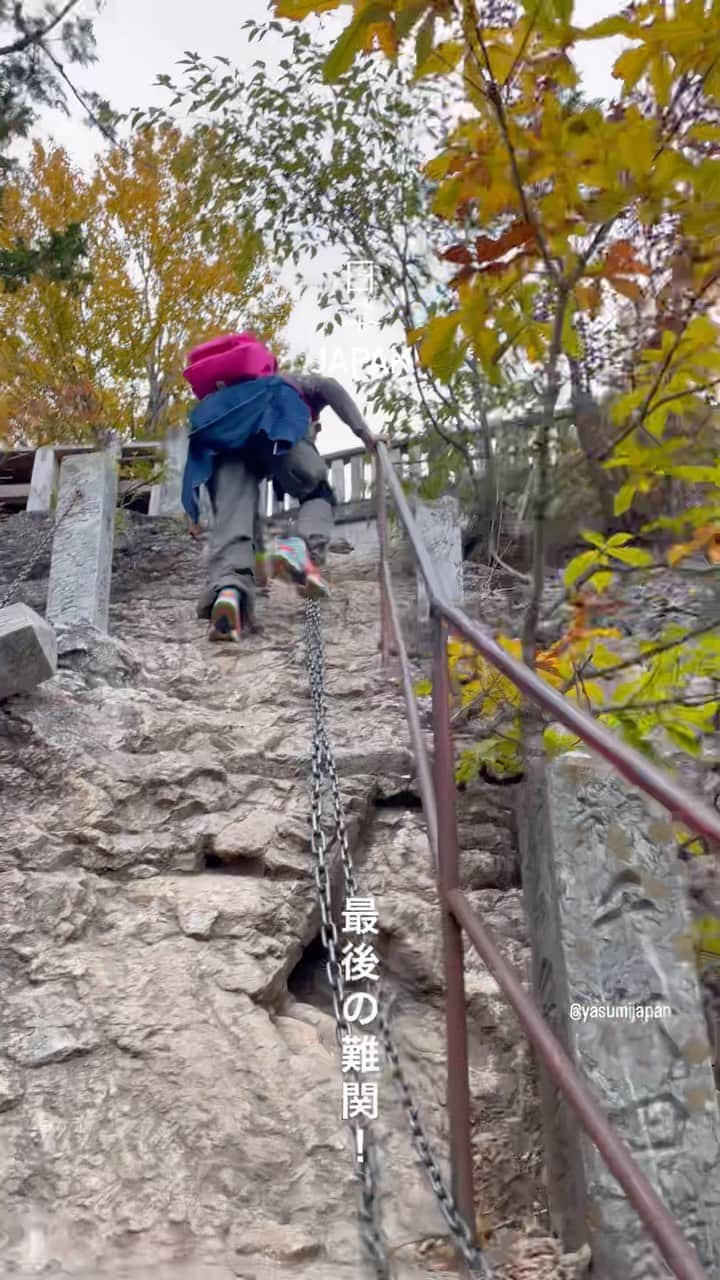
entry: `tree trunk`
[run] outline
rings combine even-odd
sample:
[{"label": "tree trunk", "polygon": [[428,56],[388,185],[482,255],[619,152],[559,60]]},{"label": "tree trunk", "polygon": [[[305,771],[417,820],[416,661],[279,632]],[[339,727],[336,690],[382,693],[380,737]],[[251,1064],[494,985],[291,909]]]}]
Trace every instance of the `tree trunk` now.
[{"label": "tree trunk", "polygon": [[488,541],[488,554],[491,559],[497,552],[497,542],[499,491],[496,460],[492,444],[492,434],[482,402],[482,383],[478,374],[476,361],[472,360],[474,384],[473,394],[475,413],[475,426],[481,442],[484,469],[480,476],[475,476],[473,503],[463,535],[463,555],[469,555],[486,532]]},{"label": "tree trunk", "polygon": [[575,424],[579,444],[585,456],[591,481],[600,504],[605,534],[609,534],[619,526],[614,511],[614,493],[609,476],[597,456],[602,444],[600,439],[599,428],[601,420],[600,410],[596,400],[583,386],[580,366],[577,360],[570,360],[571,384],[571,393]]}]

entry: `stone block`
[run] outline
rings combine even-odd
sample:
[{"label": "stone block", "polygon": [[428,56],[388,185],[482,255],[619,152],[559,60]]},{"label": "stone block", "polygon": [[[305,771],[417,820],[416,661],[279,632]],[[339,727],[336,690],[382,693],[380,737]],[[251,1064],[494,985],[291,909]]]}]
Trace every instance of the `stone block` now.
[{"label": "stone block", "polygon": [[350,492],[347,496],[349,501],[360,501],[364,496],[365,480],[364,476],[365,468],[365,455],[358,455],[351,456],[351,469]]},{"label": "stone block", "polygon": [[346,501],[345,484],[345,461],[342,459],[335,459],[331,465],[331,483],[337,499],[338,504],[342,504]]},{"label": "stone block", "polygon": [[[451,604],[461,605],[463,601],[463,577],[462,538],[459,501],[453,497],[445,497],[431,502],[413,501],[414,516],[419,534],[427,549],[435,570],[441,592]],[[429,598],[421,572],[418,566],[416,572],[417,594],[417,642],[419,651],[425,650],[430,642],[430,611]]]},{"label": "stone block", "polygon": [[[561,757],[548,766],[545,802],[535,796],[520,825],[524,891],[533,947],[534,985],[544,1007],[605,1112],[693,1246],[709,1275],[720,1275],[720,1121],[699,984],[690,943],[691,920],[683,869],[667,814],[598,759],[577,750]],[[583,1136],[557,1094],[555,1116],[546,1110],[545,1125],[566,1142],[565,1150],[551,1152],[549,1163],[551,1210],[562,1233],[573,1233],[566,1216],[568,1204],[586,1208],[597,1280],[633,1280],[670,1275],[641,1222],[591,1142]],[[553,1103],[545,1081],[545,1105]]]},{"label": "stone block", "polygon": [[57,649],[55,633],[50,625],[30,608],[23,604],[15,604],[0,609],[0,700],[19,693],[26,692],[55,675],[57,667]]},{"label": "stone block", "polygon": [[168,431],[165,443],[165,473],[162,481],[151,489],[148,513],[152,516],[173,516],[182,513],[182,482],[188,448],[188,432],[185,424],[179,424]]},{"label": "stone block", "polygon": [[61,466],[58,502],[58,522],[53,541],[48,594],[47,618],[58,629],[88,624],[104,632],[108,629],[109,604],[118,480],[115,451],[103,451],[67,456]]},{"label": "stone block", "polygon": [[30,513],[48,514],[51,510],[58,483],[58,465],[54,446],[42,446],[36,450],[33,465],[30,489],[26,509]]}]

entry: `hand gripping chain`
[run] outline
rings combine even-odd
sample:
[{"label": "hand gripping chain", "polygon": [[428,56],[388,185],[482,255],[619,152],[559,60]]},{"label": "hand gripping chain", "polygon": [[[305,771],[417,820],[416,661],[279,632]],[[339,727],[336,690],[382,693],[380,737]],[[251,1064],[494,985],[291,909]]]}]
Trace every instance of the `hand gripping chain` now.
[{"label": "hand gripping chain", "polygon": [[[307,602],[305,609],[306,652],[313,717],[313,733],[311,761],[312,827],[311,842],[316,864],[314,872],[321,915],[321,937],[327,954],[326,969],[332,996],[338,1045],[351,1030],[344,1013],[344,978],[339,956],[339,937],[332,911],[332,900],[327,861],[328,848],[338,843],[343,871],[345,897],[359,897],[353,862],[349,850],[343,804],[334,757],[328,734],[325,686],[325,661],[320,612],[317,602]],[[471,1274],[489,1280],[491,1275],[482,1251],[473,1244],[471,1232],[459,1213],[426,1136],[392,1037],[380,989],[378,1020],[387,1056],[408,1118],[413,1141],[453,1238],[468,1265]],[[365,1131],[366,1159],[358,1168],[361,1190],[360,1222],[363,1239],[379,1280],[389,1280],[391,1272],[379,1219],[377,1160],[369,1126]],[[323,785],[328,783],[332,794],[334,827],[329,843],[322,828]],[[358,1126],[350,1121],[354,1133]],[[357,1079],[357,1071],[349,1075]]]}]

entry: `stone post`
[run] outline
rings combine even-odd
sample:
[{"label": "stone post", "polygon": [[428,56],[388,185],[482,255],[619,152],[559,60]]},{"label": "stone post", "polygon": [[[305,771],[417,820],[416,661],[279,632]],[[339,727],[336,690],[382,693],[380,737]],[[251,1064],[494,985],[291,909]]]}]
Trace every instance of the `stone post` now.
[{"label": "stone post", "polygon": [[182,513],[182,482],[188,446],[188,431],[183,423],[168,429],[165,444],[165,472],[163,480],[151,489],[148,512],[149,516],[174,516]]},{"label": "stone post", "polygon": [[48,591],[47,619],[57,628],[91,626],[105,632],[108,628],[109,604],[115,519],[118,485],[116,451],[111,448],[106,451],[71,455],[65,458],[60,471],[60,485],[57,508],[58,526],[54,534]]},{"label": "stone post", "polygon": [[14,694],[26,692],[55,675],[57,667],[57,648],[55,634],[51,626],[25,604],[14,604],[0,609],[0,701]]},{"label": "stone post", "polygon": [[[720,1126],[707,1033],[689,937],[691,921],[683,870],[669,820],[662,809],[620,778],[607,764],[577,750],[548,765],[545,786],[525,795],[519,818],[524,897],[533,953],[533,986],[547,1016],[588,1081],[602,1107],[694,1247],[709,1275],[720,1275]],[[587,1235],[593,1250],[593,1276],[600,1280],[640,1280],[671,1275],[625,1196],[543,1072],[541,1086],[552,1223],[572,1249]]]},{"label": "stone post", "polygon": [[345,459],[335,459],[331,465],[331,481],[332,487],[336,495],[339,506],[346,502],[345,486]]},{"label": "stone post", "polygon": [[[461,605],[463,601],[463,577],[462,544],[459,501],[452,497],[446,497],[430,502],[425,502],[415,499],[413,505],[417,528],[433,562],[442,592],[451,604]],[[419,647],[424,648],[428,641],[430,612],[429,601],[423,577],[417,569],[417,634]]]},{"label": "stone post", "polygon": [[36,450],[33,465],[30,489],[26,509],[30,513],[47,514],[51,512],[53,499],[57,490],[58,474],[58,469],[55,446],[42,446]]},{"label": "stone post", "polygon": [[365,455],[354,455],[351,459],[351,476],[349,501],[360,501],[364,496],[364,465]]}]

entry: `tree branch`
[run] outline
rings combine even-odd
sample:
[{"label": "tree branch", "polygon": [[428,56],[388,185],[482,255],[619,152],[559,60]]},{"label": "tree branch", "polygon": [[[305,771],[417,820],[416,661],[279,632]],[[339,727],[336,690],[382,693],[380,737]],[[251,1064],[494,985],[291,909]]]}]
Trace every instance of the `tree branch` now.
[{"label": "tree branch", "polygon": [[114,134],[99,118],[87,100],[77,88],[66,72],[63,66],[40,40],[38,45],[52,64],[60,77],[68,87],[73,96],[86,113],[92,123],[106,139],[115,147],[121,146],[122,150],[126,150],[118,140]]},{"label": "tree branch", "polygon": [[522,635],[522,650],[524,662],[533,669],[535,665],[536,635],[545,575],[545,520],[548,501],[547,471],[548,459],[548,438],[552,426],[559,389],[559,372],[558,367],[562,346],[562,335],[568,299],[567,287],[561,281],[557,293],[557,302],[547,368],[543,424],[539,426],[533,448],[534,460],[537,470],[534,487],[533,510],[534,537],[533,542],[532,585],[523,622]]},{"label": "tree branch", "polygon": [[[633,667],[638,666],[660,654],[682,646],[695,637],[703,635],[716,629],[720,626],[720,616],[708,623],[704,623],[688,631],[680,638],[658,644],[647,650],[607,668],[601,669],[590,667],[584,672],[585,675],[600,678],[608,678]],[[574,685],[576,677],[574,674],[560,689],[563,694]]]},{"label": "tree branch", "polygon": [[34,30],[25,29],[25,34],[13,43],[0,48],[0,58],[22,52],[34,44],[42,45],[42,42],[49,34],[67,15],[79,2],[79,0],[68,0],[65,5],[52,20],[45,25]]},{"label": "tree branch", "polygon": [[[470,5],[465,5],[466,10],[463,20],[471,29],[481,53],[488,82],[483,82],[482,88],[494,109],[509,159],[514,183],[516,188],[525,220],[533,229],[542,256],[549,274],[554,278],[558,278],[559,272],[556,264],[553,260],[538,220],[530,204],[519,169],[517,155],[511,139],[500,88],[495,78],[487,49],[475,13],[470,17],[469,11]],[[468,39],[468,44],[482,73],[483,69],[472,39]]]}]

